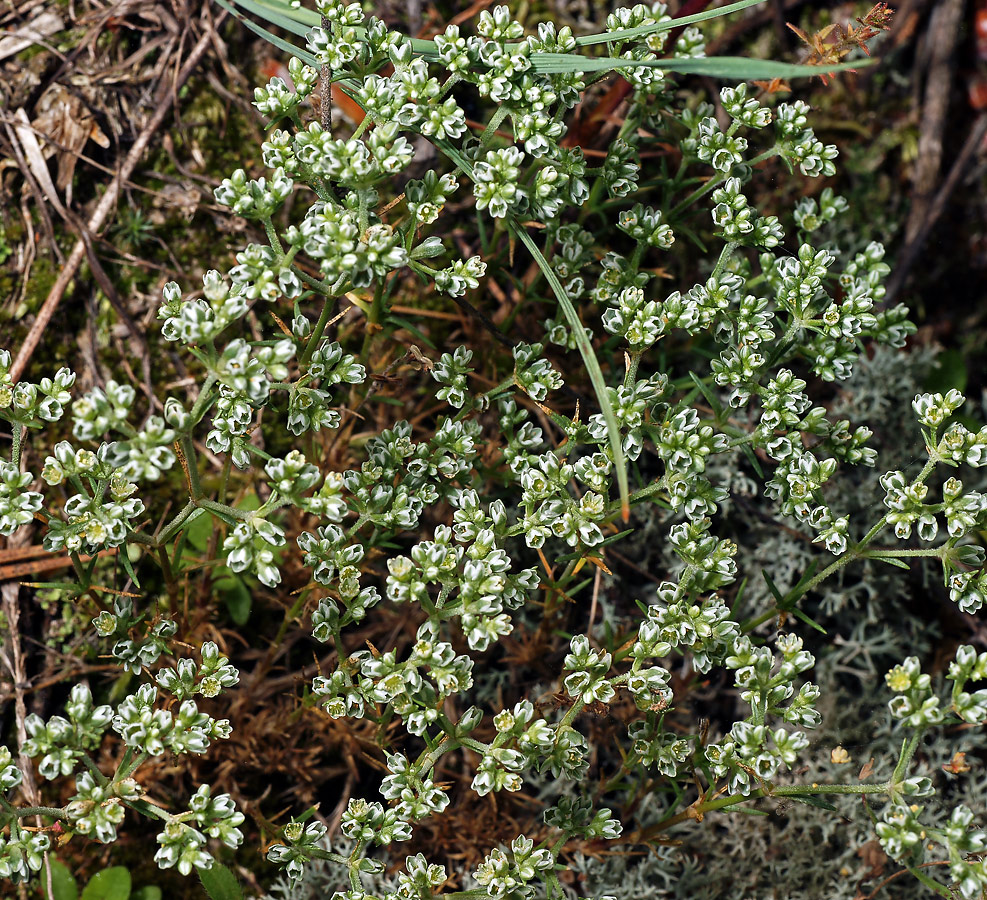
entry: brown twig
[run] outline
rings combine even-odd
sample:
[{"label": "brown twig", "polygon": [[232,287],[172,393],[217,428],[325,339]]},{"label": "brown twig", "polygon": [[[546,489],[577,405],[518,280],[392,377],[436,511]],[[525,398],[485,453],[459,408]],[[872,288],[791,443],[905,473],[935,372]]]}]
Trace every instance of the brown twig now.
[{"label": "brown twig", "polygon": [[955,50],[959,39],[964,0],[944,0],[933,12],[930,22],[930,51],[929,70],[925,91],[914,181],[911,210],[905,231],[906,241],[911,242],[921,230],[929,215],[943,155],[943,136],[946,123],[952,84],[952,74],[955,63]]},{"label": "brown twig", "polygon": [[[873,900],[877,893],[890,882],[909,873],[909,869],[905,868],[882,880],[872,892],[866,895],[862,895],[858,892],[854,900]],[[915,867],[921,869],[938,866],[951,865],[948,860],[938,861],[923,863]]]},{"label": "brown twig", "polygon": [[[130,177],[148,147],[152,137],[161,126],[177,98],[178,91],[189,78],[212,43],[208,29],[196,42],[173,84],[162,84],[155,96],[155,111],[127,155],[118,173],[110,183],[86,225],[89,234],[98,235],[117,204],[122,186]],[[21,377],[66,291],[87,253],[87,241],[80,235],[41,308],[10,370],[11,377],[15,382]],[[225,16],[225,11],[216,22],[217,27]]]},{"label": "brown twig", "polygon": [[963,177],[968,172],[970,162],[987,135],[987,113],[981,113],[974,125],[952,167],[949,174],[936,194],[917,231],[906,244],[896,260],[895,266],[887,287],[887,293],[883,303],[888,305],[895,300],[902,288],[908,273],[915,262],[932,229],[945,210],[951,196]]}]

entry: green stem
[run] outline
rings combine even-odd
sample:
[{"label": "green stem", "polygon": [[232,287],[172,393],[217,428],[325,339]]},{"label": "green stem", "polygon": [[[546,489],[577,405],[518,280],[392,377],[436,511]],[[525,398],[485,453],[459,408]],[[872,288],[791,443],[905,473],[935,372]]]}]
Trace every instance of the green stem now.
[{"label": "green stem", "polygon": [[455,85],[463,80],[463,77],[457,73],[451,73],[442,86],[440,93],[435,99],[439,102]]},{"label": "green stem", "polygon": [[659,832],[709,812],[716,811],[748,801],[768,797],[787,797],[814,796],[822,794],[832,795],[863,794],[887,794],[889,789],[889,784],[865,785],[835,784],[837,785],[807,785],[781,786],[770,788],[760,788],[747,795],[738,793],[694,804],[688,808],[660,822],[649,831]]},{"label": "green stem", "polygon": [[913,866],[908,866],[907,869],[915,878],[928,888],[947,900],[954,900],[955,896],[948,888],[926,874],[918,868]]},{"label": "green stem", "polygon": [[117,774],[114,780],[131,777],[148,757],[148,753],[142,751],[135,756],[132,760],[128,761],[126,765],[121,764]]},{"label": "green stem", "polygon": [[218,502],[202,498],[197,501],[197,506],[204,509],[223,515],[229,516],[236,519],[245,520],[255,513],[252,511],[243,510]]},{"label": "green stem", "polygon": [[33,816],[46,816],[62,820],[67,819],[67,814],[65,809],[45,806],[14,808],[18,818],[25,818]]},{"label": "green stem", "polygon": [[632,351],[628,353],[628,364],[624,379],[624,387],[631,387],[635,384],[636,378],[642,355],[642,351]]},{"label": "green stem", "polygon": [[270,217],[268,217],[262,220],[268,240],[272,248],[281,260],[284,256],[283,248],[276,230]]},{"label": "green stem", "polygon": [[[90,586],[90,581],[84,568],[77,552],[70,552],[70,558],[72,565],[77,577],[84,590],[88,590]],[[133,532],[132,535],[137,533]]]},{"label": "green stem", "polygon": [[354,131],[351,137],[351,140],[359,139],[370,124],[372,120],[370,116],[366,115]]},{"label": "green stem", "polygon": [[890,782],[891,785],[896,785],[902,781],[905,772],[918,747],[924,729],[917,729],[908,740],[903,743],[901,754],[891,777]]},{"label": "green stem", "polygon": [[942,557],[948,548],[944,546],[932,548],[898,549],[870,548],[861,553],[861,558],[878,558],[882,557],[899,558],[922,557]]},{"label": "green stem", "polygon": [[12,422],[12,437],[11,464],[18,470],[21,451],[23,434],[24,430],[22,426],[16,422]]},{"label": "green stem", "polygon": [[190,419],[193,426],[197,423],[210,399],[211,388],[216,384],[217,378],[213,375],[208,375],[204,381],[195,403],[190,414]]},{"label": "green stem", "polygon": [[[192,513],[197,509],[195,502],[190,500],[186,505],[162,530],[156,538],[157,543],[164,544],[176,533],[187,520]],[[227,456],[227,461],[231,458]]]},{"label": "green stem", "polygon": [[196,451],[191,438],[188,434],[181,437],[181,446],[185,459],[192,499],[197,500],[202,497],[203,492],[199,477]]},{"label": "green stem", "polygon": [[722,250],[711,276],[711,281],[719,278],[739,244],[735,241],[730,241],[725,244]]},{"label": "green stem", "polygon": [[81,757],[83,762],[86,766],[89,769],[100,785],[105,786],[109,784],[109,780],[99,768],[95,762],[87,753],[83,752]]},{"label": "green stem", "polygon": [[509,108],[506,104],[498,107],[489,121],[481,137],[481,149],[486,149],[490,143],[496,131],[509,113]]},{"label": "green stem", "polygon": [[367,316],[367,322],[365,335],[360,355],[360,363],[366,367],[368,363],[371,348],[383,311],[384,285],[383,280],[378,280],[376,285],[372,304]]},{"label": "green stem", "polygon": [[[832,563],[812,577],[800,590],[800,595],[792,604],[806,595],[832,574],[845,567],[854,560],[867,557],[865,551],[870,543],[881,533],[888,523],[888,518],[885,514],[860,541]],[[775,608],[741,624],[741,631],[745,633],[772,619],[778,612],[783,611],[779,607]],[[913,482],[912,486],[923,484],[933,472],[938,461],[937,457],[931,457]]]},{"label": "green stem", "polygon": [[433,768],[438,759],[447,752],[457,749],[462,744],[450,735],[446,734],[435,748],[422,754],[417,761],[415,765],[416,770],[420,775],[426,773]]},{"label": "green stem", "polygon": [[331,298],[327,297],[324,304],[320,315],[305,347],[299,362],[302,367],[306,366],[310,360],[324,332],[331,315],[332,311],[334,305]]},{"label": "green stem", "polygon": [[[674,207],[666,219],[670,220],[676,217],[698,200],[726,181],[729,176],[727,172],[712,178]],[[753,166],[763,161],[779,154],[779,148],[773,147],[750,160],[747,164]]]}]

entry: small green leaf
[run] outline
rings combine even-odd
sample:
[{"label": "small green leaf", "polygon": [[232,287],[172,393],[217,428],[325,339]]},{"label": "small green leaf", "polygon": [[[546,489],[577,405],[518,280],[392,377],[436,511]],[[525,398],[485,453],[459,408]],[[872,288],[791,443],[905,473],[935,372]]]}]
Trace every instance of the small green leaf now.
[{"label": "small green leaf", "polygon": [[790,796],[789,799],[811,806],[827,810],[833,812],[838,812],[837,807],[832,804],[817,797],[809,795],[810,796]]},{"label": "small green leaf", "polygon": [[131,561],[127,552],[128,547],[124,547],[117,555],[125,571],[136,587],[140,589],[140,582],[136,575]]},{"label": "small green leaf", "polygon": [[433,350],[437,349],[433,341],[418,328],[407,320],[403,318],[389,314],[387,317],[387,322],[407,331],[413,335],[420,341]]},{"label": "small green leaf", "polygon": [[234,623],[243,627],[249,619],[252,608],[252,595],[243,579],[232,574],[228,574],[215,580],[213,586],[223,599]]},{"label": "small green leaf", "polygon": [[243,900],[244,895],[241,887],[235,876],[229,868],[215,862],[210,869],[197,869],[200,880],[210,900]]},{"label": "small green leaf", "polygon": [[49,857],[49,862],[51,874],[51,894],[48,893],[47,879],[42,872],[41,880],[43,897],[47,900],[78,900],[79,894],[77,883],[74,877],[66,865],[59,860]]},{"label": "small green leaf", "polygon": [[210,538],[214,530],[214,526],[211,517],[205,509],[198,509],[189,516],[183,527],[183,531],[189,544],[196,550],[203,552],[207,549]]},{"label": "small green leaf", "polygon": [[805,613],[796,607],[792,607],[789,611],[799,619],[824,635],[829,634],[826,630],[812,619]]},{"label": "small green leaf", "polygon": [[153,885],[148,885],[138,889],[131,894],[130,900],[162,900],[163,895],[160,887]]},{"label": "small green leaf", "polygon": [[253,492],[249,492],[242,497],[235,505],[235,509],[246,511],[257,511],[262,505],[259,497]]},{"label": "small green leaf", "polygon": [[878,555],[876,554],[872,555],[868,554],[867,558],[882,562],[903,569],[907,570],[910,568],[907,562],[900,558]]},{"label": "small green leaf", "polygon": [[722,413],[722,407],[718,400],[707,385],[693,372],[690,371],[689,377],[700,391],[713,411],[718,421]]},{"label": "small green leaf", "polygon": [[780,607],[784,607],[784,599],[780,591],[776,586],[766,569],[762,569],[762,574],[769,590],[772,594]]},{"label": "small green leaf", "polygon": [[752,447],[746,443],[738,445],[741,450],[754,470],[761,479],[764,479],[764,473],[759,461]]},{"label": "small green leaf", "polygon": [[95,873],[82,891],[81,900],[129,900],[132,884],[131,876],[129,870],[122,866],[117,866]]},{"label": "small green leaf", "polygon": [[966,363],[963,354],[959,350],[949,349],[942,352],[938,355],[935,366],[927,376],[925,386],[927,391],[946,394],[951,388],[962,392],[966,390],[968,375]]}]

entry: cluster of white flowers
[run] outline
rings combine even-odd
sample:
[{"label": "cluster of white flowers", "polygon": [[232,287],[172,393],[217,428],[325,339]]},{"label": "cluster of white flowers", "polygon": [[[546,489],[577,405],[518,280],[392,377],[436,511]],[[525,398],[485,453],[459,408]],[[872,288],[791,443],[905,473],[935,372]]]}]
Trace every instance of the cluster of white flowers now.
[{"label": "cluster of white flowers", "polygon": [[[935,488],[936,467],[987,463],[987,433],[954,421],[966,400],[957,390],[914,398],[929,461],[917,476],[893,469],[882,477],[887,511],[876,524],[855,521],[829,489],[848,467],[878,465],[869,427],[840,418],[810,396],[819,382],[845,382],[865,347],[900,347],[913,330],[902,307],[880,308],[887,269],[879,243],[847,255],[827,235],[847,202],[829,189],[797,203],[790,247],[778,216],[761,216],[748,195],[754,165],[778,157],[810,177],[833,174],[836,149],[816,139],[803,101],[768,107],[742,85],[722,89],[723,127],[705,102],[682,110],[674,76],[656,66],[672,22],[661,2],[617,9],[601,35],[633,86],[627,120],[596,169],[567,140],[567,116],[585,86],[572,31],[545,23],[529,35],[504,5],[481,11],[473,35],[450,25],[424,55],[356,4],[318,0],[320,18],[288,74],[257,90],[254,104],[275,126],[262,147],[269,176],[252,179],[240,169],[216,188],[216,201],[263,226],[268,242],[243,246],[229,272],[208,271],[195,297],[168,283],[159,312],[162,336],[193,357],[201,381],[189,397],[169,397],[135,426],[136,389],[113,380],[78,397],[71,405],[73,442],[57,442],[43,465],[44,494],[21,464],[22,430],[58,420],[69,404],[74,375],[64,368],[37,384],[11,382],[9,353],[0,350],[0,414],[16,431],[11,457],[0,461],[0,535],[42,518],[45,548],[71,555],[79,594],[91,594],[97,551],[111,547],[132,580],[158,560],[171,587],[192,527],[203,518],[221,532],[224,572],[274,590],[299,573],[319,595],[311,619],[313,637],[336,648],[335,666],[312,682],[312,700],[330,716],[375,723],[387,752],[380,802],[350,798],[339,826],[353,848],[347,857],[325,849],[325,825],[293,820],[267,856],[296,879],[313,858],[347,867],[351,888],[336,900],[368,900],[361,879],[385,868],[367,852],[411,839],[420,820],[442,814],[453,800],[435,771],[444,755],[465,748],[474,760],[470,789],[481,797],[547,777],[579,785],[594,755],[577,717],[626,697],[633,712],[621,773],[669,782],[670,822],[773,793],[773,783],[798,764],[820,719],[818,687],[806,679],[816,660],[795,632],[766,639],[760,626],[779,615],[815,625],[798,603],[823,580],[859,558],[898,566],[906,554],[940,559],[951,595],[963,611],[978,611],[987,592],[984,556],[973,543],[987,523],[987,498],[954,476]],[[541,340],[515,343],[505,363],[456,346],[421,361],[441,408],[427,437],[404,419],[362,441],[364,458],[343,471],[325,471],[308,438],[344,423],[332,393],[368,398],[369,347],[388,322],[389,298],[402,268],[457,299],[480,287],[487,262],[466,253],[432,267],[447,250],[432,228],[462,182],[486,228],[531,239],[522,218],[544,225],[544,273],[557,301],[546,338],[562,348],[601,347],[614,364],[589,366],[597,405],[563,414],[566,379]],[[44,812],[78,834],[112,842],[128,807],[146,810],[138,769],[151,756],[206,753],[231,727],[199,706],[238,684],[239,672],[211,640],[184,658],[170,618],[148,619],[123,595],[92,620],[122,669],[154,674],[116,704],[96,704],[88,685],[75,686],[63,716],[29,717],[24,749],[47,779],[76,774],[76,793],[65,808]],[[528,616],[536,590],[568,598],[584,565],[599,567],[629,514],[618,494],[629,460],[636,483],[627,503],[660,512],[662,541],[677,560],[628,634],[573,633],[558,660],[561,716],[524,698],[506,706],[477,662]],[[965,861],[987,845],[961,806],[943,827],[922,826],[913,801],[933,788],[907,770],[923,730],[954,721],[975,725],[987,717],[987,691],[965,688],[987,678],[987,656],[963,646],[948,671],[955,688],[945,705],[915,656],[890,671],[891,713],[910,735],[893,776],[882,786],[841,785],[845,793],[884,793],[890,802],[876,830],[889,855],[911,859],[927,833],[943,844],[964,898],[987,888],[987,867]],[[734,617],[739,545],[717,533],[734,484],[718,477],[718,462],[739,451],[789,529],[829,551],[786,593],[768,581],[773,602],[759,619]],[[543,816],[551,835],[538,844],[524,834],[489,852],[471,876],[489,898],[563,897],[557,862],[567,840],[617,840],[620,821],[581,796],[560,798]],[[155,861],[185,874],[214,864],[209,839],[239,847],[243,818],[230,797],[202,785],[181,813],[163,813]],[[742,709],[719,737],[665,719],[685,690],[673,671],[708,673],[731,673]],[[704,279],[667,292],[654,274],[701,202],[707,202],[720,252]],[[346,83],[368,118],[346,139],[300,119],[324,67]],[[664,190],[692,190],[678,206],[646,206],[640,151],[645,137],[679,145],[683,168]],[[346,631],[386,600],[416,623],[408,645],[347,651]],[[21,829],[18,810],[5,800],[0,874],[23,880],[40,867],[48,837]],[[188,490],[170,521],[148,533],[141,487],[170,473]],[[408,857],[393,899],[431,900],[447,872],[419,855]],[[326,335],[334,308],[347,296],[369,319],[360,357]],[[457,169],[407,180],[419,135],[431,141]],[[466,88],[496,108],[485,132],[473,137],[458,98]],[[231,464],[256,476],[254,507],[225,502]],[[612,218],[616,241],[562,218],[574,207]],[[111,731],[126,748],[116,771],[106,775],[91,756]],[[273,303],[288,308],[274,340],[256,335],[254,312]],[[200,441],[225,464],[218,495],[200,474]],[[299,444],[276,456],[251,439],[262,424]],[[13,792],[22,779],[9,748],[0,748],[0,787]],[[700,33],[687,28],[672,49],[673,60],[703,55]],[[876,548],[877,536],[909,540],[913,527],[926,547]],[[286,224],[281,208],[298,193],[311,204]],[[481,392],[478,375],[498,365],[504,380]],[[386,553],[386,574],[377,575],[367,562]],[[674,805],[698,785],[689,814]],[[404,193],[384,204],[398,174]],[[512,140],[497,131],[510,117]]]}]

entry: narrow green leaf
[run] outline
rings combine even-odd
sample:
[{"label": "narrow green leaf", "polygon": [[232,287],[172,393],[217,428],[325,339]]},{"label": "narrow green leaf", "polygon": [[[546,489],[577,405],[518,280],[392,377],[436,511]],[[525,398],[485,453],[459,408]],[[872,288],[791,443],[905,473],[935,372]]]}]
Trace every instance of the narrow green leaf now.
[{"label": "narrow green leaf", "polygon": [[766,569],[762,569],[762,574],[769,589],[779,606],[784,606],[784,599],[780,591],[776,586]]},{"label": "narrow green leaf", "polygon": [[829,634],[826,630],[812,619],[805,613],[797,607],[793,606],[789,611],[799,619],[824,635]]},{"label": "narrow green leaf", "polygon": [[755,816],[769,816],[771,812],[764,810],[738,805],[724,809],[723,812],[736,813]]},{"label": "narrow green leaf", "polygon": [[387,314],[386,321],[395,325],[409,332],[431,349],[437,349],[434,344],[421,330],[405,319],[391,314]]},{"label": "narrow green leaf", "polygon": [[243,900],[244,896],[243,891],[233,872],[229,868],[215,862],[210,869],[197,869],[200,880],[210,900]]},{"label": "narrow green leaf", "polygon": [[824,66],[817,66],[787,63],[774,60],[762,60],[743,57],[715,57],[636,60],[613,57],[588,57],[577,54],[538,53],[531,56],[531,70],[544,74],[577,73],[582,74],[641,68],[652,68],[684,74],[693,74],[716,78],[742,81],[779,78],[788,79],[817,76],[826,73],[861,68],[876,63],[873,58]]},{"label": "narrow green leaf", "polygon": [[736,610],[740,608],[748,581],[747,577],[745,577],[740,584],[734,599],[730,607],[730,617],[733,618]]},{"label": "narrow green leaf", "polygon": [[[254,0],[254,5],[267,8],[279,15],[290,18],[299,24],[311,27],[321,24],[321,17],[317,11],[308,7],[299,5],[295,6],[285,0]],[[243,0],[234,0],[237,4],[247,6]]]},{"label": "narrow green leaf", "polygon": [[867,558],[882,562],[903,569],[908,570],[910,567],[907,562],[900,558],[877,555],[868,555]]},{"label": "narrow green leaf", "polygon": [[129,557],[127,544],[126,544],[118,550],[117,556],[129,578],[131,579],[136,587],[140,589],[140,583],[134,571],[132,563]]},{"label": "narrow green leaf", "polygon": [[818,569],[820,563],[818,558],[812,560],[795,586],[791,589],[786,597],[787,604],[793,604],[799,600],[804,594],[805,587],[811,580]]},{"label": "narrow green leaf", "polygon": [[214,529],[210,515],[204,509],[198,509],[191,514],[182,527],[184,533],[189,544],[196,550],[201,552],[206,550],[212,533]]},{"label": "narrow green leaf", "polygon": [[300,21],[296,17],[288,15],[274,4],[259,2],[252,0],[235,0],[236,4],[255,16],[273,25],[299,36],[304,37],[308,34],[314,24],[318,24],[319,16],[314,14],[317,22],[307,25]]},{"label": "narrow green leaf", "polygon": [[[304,37],[313,27],[321,24],[321,18],[316,11],[300,7],[296,8],[279,0],[232,0],[238,5],[242,6],[254,15],[271,24],[279,26]],[[402,35],[404,41],[411,44],[414,53],[425,56],[437,57],[438,49],[434,41],[420,39]],[[359,26],[355,28],[357,39],[366,39],[366,27]],[[216,1],[226,8],[226,3],[221,0]]]},{"label": "narrow green leaf", "polygon": [[708,387],[695,373],[690,371],[689,377],[700,391],[711,407],[717,419],[721,417],[722,411],[722,407],[718,400]]},{"label": "narrow green leaf", "polygon": [[[629,488],[626,462],[623,451],[619,430],[606,387],[601,368],[575,309],[556,275],[528,232],[514,217],[509,217],[506,222],[511,231],[526,247],[541,270],[555,295],[570,327],[578,349],[586,367],[605,421],[616,471],[623,516],[626,521],[629,516]],[[472,165],[451,145],[443,140],[434,143],[470,180],[474,180]]]},{"label": "narrow green leaf", "polygon": [[652,34],[670,30],[738,12],[765,2],[765,0],[739,0],[739,1],[717,9],[709,10],[661,23],[606,33],[596,33],[575,38],[577,45],[583,46],[611,42],[618,42],[648,36]]},{"label": "narrow green leaf", "polygon": [[235,624],[242,627],[248,622],[252,609],[252,595],[243,579],[231,573],[215,580],[213,586],[216,592],[223,598],[232,619]]},{"label": "narrow green leaf", "polygon": [[608,394],[603,374],[590,342],[585,333],[583,324],[557,276],[527,230],[510,216],[507,224],[529,251],[548,281],[566,318],[590,378],[607,427],[608,437],[616,471],[623,518],[625,522],[629,516],[629,489],[626,460],[624,456],[619,428]]},{"label": "narrow green leaf", "polygon": [[95,873],[82,891],[81,900],[129,900],[132,886],[131,876],[129,870],[122,866],[116,866]]},{"label": "narrow green leaf", "polygon": [[603,540],[600,544],[594,546],[598,547],[604,547],[614,543],[633,533],[635,529],[630,528],[609,536]]},{"label": "narrow green leaf", "polygon": [[215,0],[215,2],[244,24],[249,29],[279,49],[289,54],[297,57],[307,64],[314,66],[318,66],[318,61],[313,55],[303,48],[298,47],[270,32],[247,17],[226,0]]},{"label": "narrow green leaf", "polygon": [[60,591],[65,591],[73,595],[81,593],[85,590],[82,586],[63,582],[20,582],[25,586],[34,588],[47,590],[56,589]]},{"label": "narrow green leaf", "polygon": [[764,472],[756,455],[750,445],[746,443],[738,445],[741,450],[759,477],[759,478],[764,479]]},{"label": "narrow green leaf", "polygon": [[786,798],[811,806],[828,810],[832,812],[839,812],[836,806],[815,796],[795,796],[793,795]]}]

